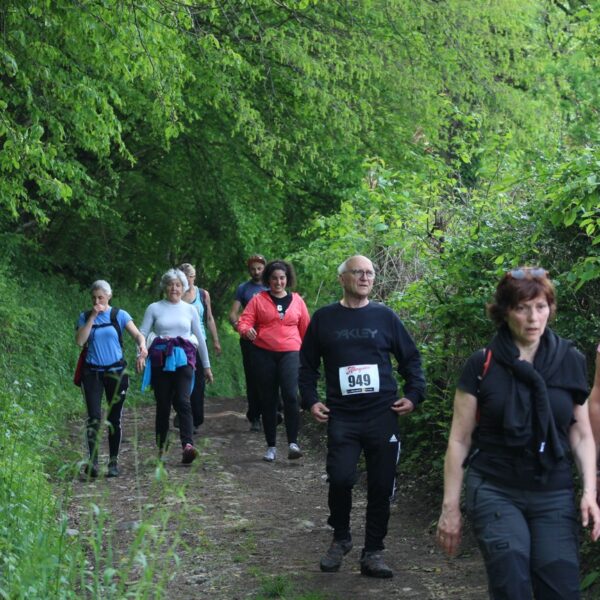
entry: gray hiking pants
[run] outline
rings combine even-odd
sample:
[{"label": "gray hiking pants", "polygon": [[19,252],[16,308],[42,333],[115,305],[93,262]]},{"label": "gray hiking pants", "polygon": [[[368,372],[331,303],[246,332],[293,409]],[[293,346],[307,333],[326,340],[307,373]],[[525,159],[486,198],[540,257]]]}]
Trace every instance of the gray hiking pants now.
[{"label": "gray hiking pants", "polygon": [[576,600],[580,599],[578,523],[573,490],[529,491],[489,482],[484,475],[469,468],[466,481],[466,496],[467,512],[473,526],[486,565],[490,596],[494,600],[566,600]]}]

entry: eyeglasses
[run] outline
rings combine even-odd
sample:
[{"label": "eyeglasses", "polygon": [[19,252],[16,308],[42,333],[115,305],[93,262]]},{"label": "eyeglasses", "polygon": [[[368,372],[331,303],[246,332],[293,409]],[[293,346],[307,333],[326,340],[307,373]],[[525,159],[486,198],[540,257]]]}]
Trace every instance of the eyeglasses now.
[{"label": "eyeglasses", "polygon": [[547,272],[545,269],[537,267],[524,267],[509,271],[508,273],[512,278],[520,280],[525,278],[529,276],[536,278],[542,278],[547,276]]},{"label": "eyeglasses", "polygon": [[343,272],[345,273],[349,273],[353,275],[355,277],[360,279],[361,278],[365,277],[369,280],[371,280],[375,278],[375,273],[374,271],[359,269],[353,269]]}]

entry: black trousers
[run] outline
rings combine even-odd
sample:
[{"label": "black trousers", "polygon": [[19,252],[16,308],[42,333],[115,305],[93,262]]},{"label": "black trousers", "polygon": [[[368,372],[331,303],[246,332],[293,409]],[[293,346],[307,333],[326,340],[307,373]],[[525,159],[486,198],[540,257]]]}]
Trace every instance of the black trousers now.
[{"label": "black trousers", "polygon": [[204,423],[204,410],[205,394],[206,380],[201,360],[198,351],[196,353],[196,362],[197,368],[195,372],[194,386],[190,398],[193,423],[195,429]]},{"label": "black trousers", "polygon": [[350,519],[352,504],[352,490],[357,480],[357,465],[362,450],[364,453],[367,471],[367,502],[364,549],[369,552],[384,549],[383,541],[387,533],[390,510],[390,500],[394,492],[396,477],[396,468],[400,453],[398,416],[391,410],[374,418],[356,422],[330,418],[328,425],[328,438],[327,471],[329,479],[329,495],[328,499],[330,512],[328,523],[334,530],[334,539],[341,540],[351,538]]},{"label": "black trousers", "polygon": [[119,451],[122,435],[121,422],[122,412],[129,383],[129,377],[121,371],[112,372],[94,371],[85,366],[82,376],[82,386],[88,413],[87,426],[87,440],[90,458],[91,462],[97,462],[99,439],[99,431],[102,418],[102,396],[105,395],[108,405],[107,421],[109,426],[108,431],[109,454],[111,458],[117,458]]},{"label": "black trousers", "polygon": [[179,426],[180,438],[182,447],[188,444],[193,444],[193,429],[190,399],[193,375],[193,369],[189,364],[178,368],[174,371],[164,371],[158,368],[153,368],[151,380],[156,402],[156,419],[155,424],[157,443],[160,450],[166,447],[171,409],[172,405],[179,417]]},{"label": "black trousers", "polygon": [[288,443],[296,443],[299,429],[298,374],[299,364],[299,351],[281,352],[275,352],[255,347],[252,358],[255,371],[260,381],[259,393],[263,427],[267,446],[276,446],[277,413],[280,389],[283,403],[286,432]]},{"label": "black trousers", "polygon": [[241,350],[246,386],[246,393],[248,406],[246,416],[250,422],[256,421],[261,415],[260,406],[259,383],[253,361],[253,355],[255,347],[252,342],[244,338],[240,338],[240,346]]}]

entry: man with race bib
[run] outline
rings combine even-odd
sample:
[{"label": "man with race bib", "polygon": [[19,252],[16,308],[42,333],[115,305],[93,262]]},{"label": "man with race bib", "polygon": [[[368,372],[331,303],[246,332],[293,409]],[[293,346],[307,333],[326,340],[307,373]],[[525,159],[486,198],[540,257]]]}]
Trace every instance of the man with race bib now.
[{"label": "man with race bib", "polygon": [[[329,524],[333,529],[333,541],[319,563],[323,572],[338,572],[344,555],[352,549],[350,514],[352,502],[352,489],[357,479],[357,466],[360,455],[364,450],[368,479],[365,539],[360,561],[361,574],[373,577],[386,578],[394,576],[382,556],[390,512],[390,499],[394,492],[396,467],[400,452],[398,415],[411,413],[424,396],[425,382],[419,353],[414,342],[397,315],[389,308],[369,300],[375,277],[372,261],[363,256],[352,256],[339,266],[338,273],[343,292],[342,301],[321,308],[314,313],[301,347],[299,383],[303,404],[318,422],[328,424],[328,438],[327,471],[329,483]],[[317,387],[321,358],[323,362],[326,384],[326,404],[318,400]],[[404,381],[403,395],[399,398],[390,355],[396,357],[399,372]]]}]

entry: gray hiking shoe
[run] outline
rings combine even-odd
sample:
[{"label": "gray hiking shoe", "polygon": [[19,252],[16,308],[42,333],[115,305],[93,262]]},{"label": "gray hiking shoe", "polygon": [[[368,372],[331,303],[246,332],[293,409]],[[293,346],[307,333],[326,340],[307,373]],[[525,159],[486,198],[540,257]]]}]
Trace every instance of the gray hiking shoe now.
[{"label": "gray hiking shoe", "polygon": [[268,447],[266,452],[264,456],[263,455],[263,460],[267,462],[271,462],[275,461],[276,457],[276,447]]},{"label": "gray hiking shoe", "polygon": [[303,456],[303,454],[298,444],[294,443],[290,443],[289,445],[288,454],[288,459],[297,459]]},{"label": "gray hiking shoe", "polygon": [[118,462],[117,458],[111,458],[108,463],[107,472],[106,477],[110,478],[113,477],[119,477]]},{"label": "gray hiking shoe", "polygon": [[88,463],[84,466],[82,470],[81,475],[83,479],[94,479],[98,477],[99,473],[99,467],[97,462],[91,462],[93,463]]},{"label": "gray hiking shoe", "polygon": [[334,539],[326,553],[323,556],[320,561],[320,569],[324,572],[337,572],[341,566],[343,558],[353,547],[351,539],[345,540],[336,540]]},{"label": "gray hiking shoe", "polygon": [[367,552],[363,551],[360,561],[360,566],[361,574],[366,576],[378,578],[393,578],[393,571],[388,567],[384,561],[383,556],[381,551],[375,551]]}]

